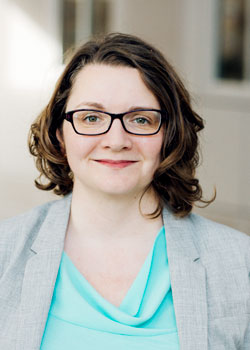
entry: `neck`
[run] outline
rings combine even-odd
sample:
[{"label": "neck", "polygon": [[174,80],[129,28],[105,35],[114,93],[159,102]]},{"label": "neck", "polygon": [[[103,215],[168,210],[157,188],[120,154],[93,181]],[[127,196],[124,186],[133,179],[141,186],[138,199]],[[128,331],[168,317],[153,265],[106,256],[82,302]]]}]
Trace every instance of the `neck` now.
[{"label": "neck", "polygon": [[132,239],[136,236],[145,235],[145,231],[150,232],[159,230],[162,225],[162,218],[150,219],[140,213],[148,214],[153,212],[156,208],[158,203],[155,195],[152,190],[148,190],[143,197],[141,204],[141,213],[139,208],[139,204],[142,193],[126,195],[114,195],[97,193],[81,187],[73,189],[70,219],[68,230],[69,234],[77,235],[78,237],[102,240],[110,239],[115,240]]}]

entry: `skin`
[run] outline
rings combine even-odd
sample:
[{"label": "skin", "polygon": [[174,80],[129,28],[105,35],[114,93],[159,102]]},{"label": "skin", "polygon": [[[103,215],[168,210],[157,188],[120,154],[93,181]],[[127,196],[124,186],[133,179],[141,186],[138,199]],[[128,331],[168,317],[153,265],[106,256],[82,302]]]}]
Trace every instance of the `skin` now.
[{"label": "skin", "polygon": [[[163,223],[161,217],[151,220],[142,216],[139,210],[139,200],[144,189],[151,181],[154,173],[160,162],[160,153],[163,140],[163,132],[162,128],[156,135],[146,136],[133,135],[126,132],[118,119],[114,121],[108,133],[97,136],[86,136],[75,134],[71,124],[65,120],[63,124],[62,134],[57,130],[57,137],[66,153],[69,164],[74,175],[74,182],[70,217],[66,235],[64,249],[78,269],[99,293],[115,305],[119,305],[141,268]],[[139,73],[136,69],[128,67],[93,64],[86,66],[78,73],[66,106],[66,111],[82,108],[92,108],[114,113],[121,113],[137,107],[153,109],[161,109],[156,98],[143,82]],[[142,212],[149,213],[155,210],[157,203],[156,197],[152,191],[148,191],[142,200]],[[109,165],[107,161],[134,161],[124,164]]]},{"label": "skin", "polygon": [[[162,143],[162,129],[158,134],[150,136],[139,136],[125,133],[119,120],[114,120],[111,129],[107,134],[96,136],[82,136],[75,133],[70,123],[65,121],[63,127],[63,138],[69,164],[74,174],[74,187],[76,191],[80,187],[87,187],[93,191],[97,191],[101,194],[120,195],[136,194],[140,193],[151,180],[154,172],[159,164],[159,155]],[[132,68],[101,65],[88,65],[78,74],[66,107],[66,111],[82,108],[92,108],[117,113],[128,111],[131,107],[135,106],[160,109],[159,102],[143,82],[138,71]],[[136,161],[132,164],[121,168],[117,165],[112,167],[103,164],[102,159]]]},{"label": "skin", "polygon": [[[160,152],[163,140],[163,132],[162,128],[156,135],[146,136],[133,135],[126,132],[123,128],[119,120],[114,120],[111,128],[108,133],[96,136],[85,136],[76,134],[69,122],[65,120],[63,124],[62,134],[57,130],[57,137],[66,153],[69,165],[74,175],[74,181],[71,214],[69,229],[75,232],[83,231],[82,226],[91,230],[91,238],[95,237],[101,239],[107,235],[113,236],[115,231],[117,237],[128,236],[129,231],[134,238],[134,229],[128,230],[128,217],[131,226],[143,223],[142,231],[146,223],[139,211],[139,200],[143,190],[151,182],[154,172],[160,163]],[[70,95],[67,102],[66,111],[84,108],[99,109],[113,113],[121,113],[137,107],[161,109],[158,101],[154,95],[146,86],[142,80],[140,74],[136,69],[128,67],[99,64],[91,64],[84,67],[77,75]],[[144,212],[152,212],[156,207],[156,200],[153,194],[149,191],[143,201]],[[121,166],[108,164],[103,160],[116,161],[134,161]],[[157,220],[147,220],[147,225],[149,229]],[[98,220],[95,219],[98,212]]]}]

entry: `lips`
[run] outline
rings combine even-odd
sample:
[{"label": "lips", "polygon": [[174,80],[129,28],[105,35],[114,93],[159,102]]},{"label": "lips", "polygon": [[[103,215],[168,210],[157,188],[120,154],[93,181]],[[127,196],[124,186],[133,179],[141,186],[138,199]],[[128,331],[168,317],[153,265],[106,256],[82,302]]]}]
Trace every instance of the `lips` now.
[{"label": "lips", "polygon": [[94,160],[103,165],[105,165],[111,167],[118,168],[122,168],[133,164],[137,162],[138,161],[124,160],[117,160],[103,159]]}]

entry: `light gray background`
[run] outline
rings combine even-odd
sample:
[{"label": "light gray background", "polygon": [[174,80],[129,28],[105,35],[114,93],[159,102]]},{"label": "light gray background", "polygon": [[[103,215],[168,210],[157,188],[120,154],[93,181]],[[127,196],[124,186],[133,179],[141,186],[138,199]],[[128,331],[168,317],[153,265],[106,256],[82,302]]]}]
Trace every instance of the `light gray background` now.
[{"label": "light gray background", "polygon": [[[194,209],[200,214],[250,234],[250,204],[249,200],[250,176],[249,154],[250,146],[250,83],[218,81],[213,77],[216,35],[216,0],[108,0],[110,4],[108,30],[131,33],[141,36],[158,47],[176,68],[194,97],[194,106],[206,121],[206,127],[201,137],[203,160],[198,170],[198,174],[204,189],[205,196],[209,198],[213,192],[213,186],[217,187],[217,200],[206,209]],[[27,134],[31,123],[46,103],[53,89],[56,80],[63,68],[61,61],[61,16],[59,0],[0,0],[0,32],[1,40],[0,73],[1,78],[0,87],[1,104],[0,119],[0,219],[15,215],[56,196],[36,189],[33,184],[33,180],[37,175],[33,160],[27,150]]]}]

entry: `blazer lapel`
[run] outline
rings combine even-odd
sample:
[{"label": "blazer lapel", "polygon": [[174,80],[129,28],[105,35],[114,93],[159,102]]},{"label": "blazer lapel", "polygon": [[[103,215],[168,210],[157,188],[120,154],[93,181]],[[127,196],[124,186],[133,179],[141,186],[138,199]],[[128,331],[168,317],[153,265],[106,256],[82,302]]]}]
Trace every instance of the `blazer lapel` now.
[{"label": "blazer lapel", "polygon": [[31,256],[26,265],[23,282],[20,309],[16,349],[20,350],[35,349],[39,349],[45,326],[49,310],[62,253],[64,244],[64,239],[68,221],[70,209],[71,198],[69,195],[65,200],[61,200],[54,203],[49,210],[41,227],[38,235],[31,248]]},{"label": "blazer lapel", "polygon": [[190,217],[179,219],[175,217],[166,209],[164,208],[163,217],[166,235],[167,249],[169,264],[172,292],[177,326],[180,344],[180,349],[187,350],[207,350],[207,310],[206,287],[206,272],[200,261],[199,254],[195,246],[195,237],[193,233],[195,228],[192,223]]}]

